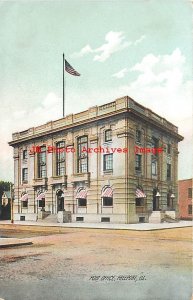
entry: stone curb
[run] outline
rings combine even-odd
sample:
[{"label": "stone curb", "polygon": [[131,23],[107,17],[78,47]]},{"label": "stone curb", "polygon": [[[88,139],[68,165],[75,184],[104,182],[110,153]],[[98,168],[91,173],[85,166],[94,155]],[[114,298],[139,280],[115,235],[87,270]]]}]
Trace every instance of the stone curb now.
[{"label": "stone curb", "polygon": [[61,230],[66,229],[95,229],[99,230],[101,229],[106,230],[104,229],[111,230],[118,230],[137,231],[148,231],[165,230],[169,230],[182,228],[193,227],[193,224],[181,224],[181,226],[180,227],[178,222],[178,226],[157,227],[157,228],[153,226],[149,228],[145,228],[123,227],[119,226],[121,227],[115,225],[115,227],[98,226],[90,224],[91,225],[85,224],[83,226],[76,224],[74,224],[70,226],[64,226],[57,224],[36,224],[38,223],[32,224],[20,224],[16,223],[12,224],[4,224],[0,223],[0,228],[5,227],[24,227],[22,228],[29,227],[33,228],[40,227],[37,229],[46,229],[57,228]]}]

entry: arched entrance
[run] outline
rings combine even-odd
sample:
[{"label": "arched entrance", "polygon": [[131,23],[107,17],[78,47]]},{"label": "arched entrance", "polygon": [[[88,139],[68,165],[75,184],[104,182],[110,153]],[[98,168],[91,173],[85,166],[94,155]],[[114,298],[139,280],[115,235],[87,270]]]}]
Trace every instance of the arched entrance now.
[{"label": "arched entrance", "polygon": [[175,197],[171,189],[167,194],[167,210],[174,210],[174,199]]},{"label": "arched entrance", "polygon": [[57,203],[57,212],[59,211],[63,211],[64,209],[64,194],[62,190],[58,190],[56,193]]},{"label": "arched entrance", "polygon": [[160,196],[161,196],[158,189],[156,188],[154,188],[153,191],[153,211],[159,211],[160,209],[159,208]]}]

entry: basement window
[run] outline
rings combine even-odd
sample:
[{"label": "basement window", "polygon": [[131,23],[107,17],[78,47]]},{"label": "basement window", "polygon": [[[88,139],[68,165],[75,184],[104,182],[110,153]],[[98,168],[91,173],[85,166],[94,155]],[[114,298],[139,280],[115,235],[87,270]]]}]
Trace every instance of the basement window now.
[{"label": "basement window", "polygon": [[101,220],[101,222],[110,222],[110,218],[108,217],[102,217]]},{"label": "basement window", "polygon": [[76,221],[84,221],[84,217],[76,217]]},{"label": "basement window", "polygon": [[139,217],[139,223],[145,223],[145,217]]}]

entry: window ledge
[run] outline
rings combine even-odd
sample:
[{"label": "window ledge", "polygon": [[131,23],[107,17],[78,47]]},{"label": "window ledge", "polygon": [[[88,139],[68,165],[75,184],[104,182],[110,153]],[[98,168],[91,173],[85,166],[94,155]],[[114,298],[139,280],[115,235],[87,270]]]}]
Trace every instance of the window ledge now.
[{"label": "window ledge", "polygon": [[23,184],[28,184],[28,181],[27,180],[23,180],[22,183]]},{"label": "window ledge", "polygon": [[108,140],[110,141],[104,141],[103,145],[105,146],[111,144],[112,144],[112,140]]},{"label": "window ledge", "polygon": [[139,171],[135,170],[135,173],[137,176],[142,175],[142,171]]},{"label": "window ledge", "polygon": [[105,174],[108,173],[106,174],[113,173],[113,170],[104,170],[103,173]]}]

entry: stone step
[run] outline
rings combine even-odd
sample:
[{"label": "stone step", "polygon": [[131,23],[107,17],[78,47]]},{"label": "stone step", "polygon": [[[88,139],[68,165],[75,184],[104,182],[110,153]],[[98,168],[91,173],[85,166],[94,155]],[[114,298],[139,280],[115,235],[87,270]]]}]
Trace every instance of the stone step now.
[{"label": "stone step", "polygon": [[38,219],[38,221],[36,222],[45,223],[57,223],[57,215],[55,214],[51,214],[46,217],[47,218],[42,219]]},{"label": "stone step", "polygon": [[169,216],[165,215],[163,219],[161,220],[162,222],[173,223],[179,222],[179,220],[177,219],[172,218]]}]

